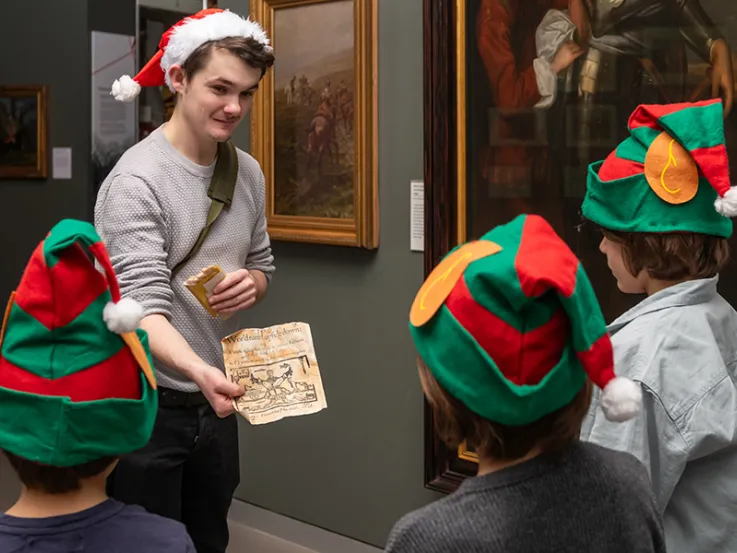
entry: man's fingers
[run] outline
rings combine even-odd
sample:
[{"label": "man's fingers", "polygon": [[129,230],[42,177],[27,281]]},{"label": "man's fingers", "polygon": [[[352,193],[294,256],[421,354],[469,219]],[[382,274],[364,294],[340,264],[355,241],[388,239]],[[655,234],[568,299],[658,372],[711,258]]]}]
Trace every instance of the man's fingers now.
[{"label": "man's fingers", "polygon": [[231,287],[238,276],[236,273],[228,273],[225,277],[221,282],[217,284],[213,290],[213,295],[219,294]]},{"label": "man's fingers", "polygon": [[216,414],[219,418],[224,418],[230,415],[235,412],[235,408],[231,399],[223,399],[223,401],[218,401],[213,407]]},{"label": "man's fingers", "polygon": [[223,374],[223,378],[214,386],[214,391],[219,395],[225,400],[229,397],[237,397],[243,395],[245,391],[243,387],[229,380]]},{"label": "man's fingers", "polygon": [[248,291],[251,282],[247,279],[236,283],[223,292],[218,294],[213,294],[209,299],[210,306],[214,308],[217,305],[223,305],[227,302],[235,299],[242,294]]},{"label": "man's fingers", "polygon": [[248,270],[242,269],[227,274],[225,278],[213,289],[213,295],[219,294],[233,286],[239,282],[246,281],[249,274]]},{"label": "man's fingers", "polygon": [[232,299],[214,304],[210,303],[212,308],[219,312],[224,313],[237,310],[242,307],[248,302],[255,298],[255,290],[249,289]]}]

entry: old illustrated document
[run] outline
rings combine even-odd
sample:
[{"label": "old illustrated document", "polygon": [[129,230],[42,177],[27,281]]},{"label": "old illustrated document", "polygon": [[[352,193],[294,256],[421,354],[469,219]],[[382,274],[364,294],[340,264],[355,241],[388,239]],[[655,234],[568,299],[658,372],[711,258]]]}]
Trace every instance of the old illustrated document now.
[{"label": "old illustrated document", "polygon": [[236,411],[253,425],[269,423],[286,417],[313,414],[327,407],[326,400],[309,325],[305,323],[289,323],[261,329],[243,329],[221,340],[223,349],[226,374],[231,381],[244,387],[246,394],[234,400]]}]

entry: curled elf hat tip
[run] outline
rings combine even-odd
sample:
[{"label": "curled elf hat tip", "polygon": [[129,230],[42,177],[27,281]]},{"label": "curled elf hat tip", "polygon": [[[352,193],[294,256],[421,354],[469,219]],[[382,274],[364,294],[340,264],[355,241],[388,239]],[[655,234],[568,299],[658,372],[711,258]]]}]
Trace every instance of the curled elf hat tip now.
[{"label": "curled elf hat tip", "polygon": [[226,10],[215,8],[210,8],[180,20],[162,35],[158,50],[136,76],[123,75],[112,84],[111,93],[117,101],[130,102],[138,96],[143,86],[160,86],[167,85],[172,89],[168,73],[171,66],[183,64],[196,49],[205,43],[231,37],[251,38],[263,45],[265,50],[272,51],[267,35],[258,23]]}]

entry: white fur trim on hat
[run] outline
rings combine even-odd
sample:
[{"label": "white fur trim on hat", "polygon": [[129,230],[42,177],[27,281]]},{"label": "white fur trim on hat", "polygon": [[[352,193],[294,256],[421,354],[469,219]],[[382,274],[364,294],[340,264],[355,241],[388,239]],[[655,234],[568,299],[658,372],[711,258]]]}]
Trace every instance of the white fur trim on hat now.
[{"label": "white fur trim on hat", "polygon": [[727,190],[723,197],[718,197],[715,201],[715,208],[717,212],[726,217],[733,217],[737,216],[737,189],[733,186]]},{"label": "white fur trim on hat", "polygon": [[601,407],[607,419],[616,422],[622,422],[630,419],[637,415],[640,411],[642,402],[642,391],[640,386],[632,380],[622,377],[616,377],[607,384],[604,389],[600,401]]},{"label": "white fur trim on hat", "polygon": [[140,92],[141,86],[128,75],[125,75],[115,80],[112,86],[111,93],[117,101],[129,102],[135,99]]},{"label": "white fur trim on hat", "polygon": [[105,306],[103,313],[103,319],[111,332],[118,334],[122,334],[135,331],[138,327],[143,316],[143,307],[137,302],[130,298],[122,298],[118,303],[110,302]]},{"label": "white fur trim on hat", "polygon": [[230,37],[249,37],[261,43],[269,50],[271,49],[267,35],[258,23],[242,17],[225,9],[225,11],[214,13],[200,19],[191,19],[174,29],[165,48],[161,62],[161,67],[164,72],[167,85],[172,89],[169,73],[171,66],[183,64],[192,53],[200,46],[205,43]]}]

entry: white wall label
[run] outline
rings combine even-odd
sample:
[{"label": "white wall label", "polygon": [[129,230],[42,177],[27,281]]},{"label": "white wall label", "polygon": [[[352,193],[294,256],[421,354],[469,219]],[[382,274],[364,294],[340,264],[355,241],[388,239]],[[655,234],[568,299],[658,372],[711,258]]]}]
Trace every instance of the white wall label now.
[{"label": "white wall label", "polygon": [[52,155],[52,179],[72,179],[72,149],[68,147],[54,147]]},{"label": "white wall label", "polygon": [[411,251],[424,251],[424,181],[411,181],[411,202],[410,247]]}]

